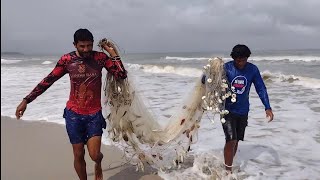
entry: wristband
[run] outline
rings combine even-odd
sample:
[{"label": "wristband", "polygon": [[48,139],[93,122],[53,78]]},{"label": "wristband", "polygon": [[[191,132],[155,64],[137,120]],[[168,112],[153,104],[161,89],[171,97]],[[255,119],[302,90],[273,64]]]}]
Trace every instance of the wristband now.
[{"label": "wristband", "polygon": [[115,56],[110,58],[112,61],[118,61],[122,59],[118,56]]}]

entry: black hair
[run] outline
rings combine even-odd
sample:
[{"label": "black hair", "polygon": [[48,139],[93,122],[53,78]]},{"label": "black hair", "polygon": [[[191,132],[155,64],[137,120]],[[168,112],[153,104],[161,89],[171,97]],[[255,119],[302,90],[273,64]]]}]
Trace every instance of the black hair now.
[{"label": "black hair", "polygon": [[91,32],[87,29],[78,29],[74,34],[74,42],[75,44],[79,42],[80,41],[92,41],[93,43],[94,39],[93,41],[93,36]]},{"label": "black hair", "polygon": [[245,45],[241,44],[237,44],[239,45],[234,46],[230,55],[233,59],[238,58],[250,57],[251,53],[250,49]]}]

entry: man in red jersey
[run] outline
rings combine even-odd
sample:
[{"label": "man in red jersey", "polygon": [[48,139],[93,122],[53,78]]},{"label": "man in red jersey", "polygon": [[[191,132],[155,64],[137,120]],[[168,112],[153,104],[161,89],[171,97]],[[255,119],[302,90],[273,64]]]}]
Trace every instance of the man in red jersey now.
[{"label": "man in red jersey", "polygon": [[67,132],[73,148],[74,160],[74,167],[78,175],[80,180],[87,180],[86,163],[84,158],[85,152],[84,144],[86,144],[91,158],[95,163],[95,179],[103,179],[101,164],[103,156],[100,150],[101,144],[102,128],[106,128],[106,123],[101,111],[101,102],[102,68],[106,68],[108,72],[112,74],[117,79],[125,79],[127,75],[120,58],[115,50],[114,44],[106,44],[102,47],[108,52],[109,56],[102,52],[93,51],[93,35],[88,29],[78,29],[74,35],[74,46],[77,50],[62,56],[55,67],[50,74],[41,81],[33,90],[30,94],[26,96],[18,106],[16,110],[16,116],[19,120],[26,109],[27,105],[48,89],[52,84],[63,76],[68,73],[70,78],[71,86],[70,95],[63,116],[65,119]]}]

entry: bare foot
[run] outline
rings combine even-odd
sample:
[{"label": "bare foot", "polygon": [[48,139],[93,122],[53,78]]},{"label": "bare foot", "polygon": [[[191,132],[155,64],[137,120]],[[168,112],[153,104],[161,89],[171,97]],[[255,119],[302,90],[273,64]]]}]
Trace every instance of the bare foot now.
[{"label": "bare foot", "polygon": [[103,180],[103,175],[101,165],[101,163],[96,163],[95,166],[95,180]]}]

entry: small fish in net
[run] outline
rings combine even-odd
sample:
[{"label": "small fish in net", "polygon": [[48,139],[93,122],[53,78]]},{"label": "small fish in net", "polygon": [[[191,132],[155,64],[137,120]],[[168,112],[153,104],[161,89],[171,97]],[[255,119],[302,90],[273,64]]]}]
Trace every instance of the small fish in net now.
[{"label": "small fish in net", "polygon": [[159,119],[148,109],[143,100],[141,94],[137,93],[137,89],[134,82],[130,77],[129,71],[127,79],[118,80],[108,73],[105,84],[105,106],[103,110],[108,112],[108,137],[119,147],[125,152],[126,156],[130,158],[130,162],[136,165],[137,170],[144,170],[144,162],[162,170],[173,168],[179,168],[181,163],[183,163],[188,153],[191,149],[191,145],[197,142],[200,122],[205,111],[220,115],[222,124],[224,120],[223,116],[229,112],[223,108],[226,98],[233,96],[226,80],[224,69],[224,61],[220,58],[209,59],[208,65],[204,67],[204,72],[202,76],[198,78],[189,96],[182,102],[181,106],[175,108],[174,115],[170,117],[169,123],[164,127],[159,124]]}]

